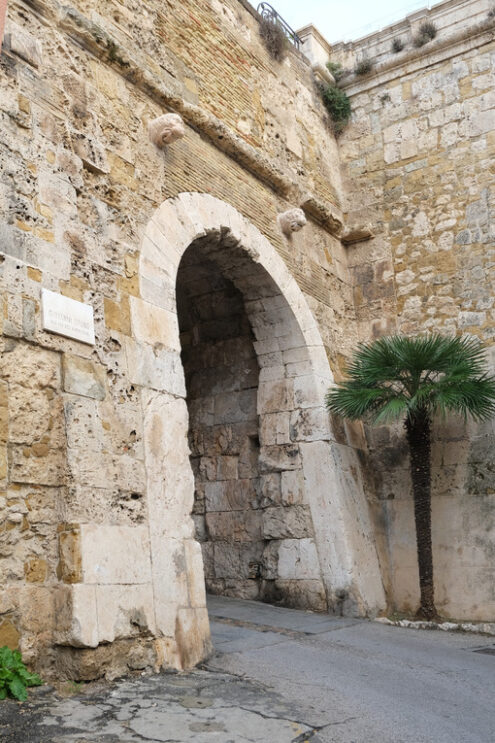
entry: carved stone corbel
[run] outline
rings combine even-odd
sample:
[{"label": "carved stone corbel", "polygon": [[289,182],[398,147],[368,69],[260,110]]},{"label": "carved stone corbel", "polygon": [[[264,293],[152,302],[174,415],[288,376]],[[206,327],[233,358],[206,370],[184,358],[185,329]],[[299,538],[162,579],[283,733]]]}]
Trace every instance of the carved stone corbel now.
[{"label": "carved stone corbel", "polygon": [[163,149],[164,147],[185,136],[185,129],[183,121],[180,115],[175,113],[166,113],[150,121],[148,125],[148,132],[151,140],[158,148]]},{"label": "carved stone corbel", "polygon": [[277,220],[283,233],[288,237],[294,232],[301,230],[306,225],[307,221],[303,210],[299,208],[292,208],[278,215]]}]

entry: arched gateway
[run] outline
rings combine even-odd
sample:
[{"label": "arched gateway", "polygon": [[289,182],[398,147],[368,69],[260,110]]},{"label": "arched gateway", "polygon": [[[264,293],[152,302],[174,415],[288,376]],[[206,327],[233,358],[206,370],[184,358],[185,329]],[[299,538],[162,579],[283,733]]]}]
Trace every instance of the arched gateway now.
[{"label": "arched gateway", "polygon": [[[351,613],[373,613],[384,606],[385,600],[374,542],[354,451],[335,442],[324,405],[324,394],[333,380],[319,330],[300,289],[270,242],[232,206],[207,194],[183,193],[164,202],[154,214],[144,233],[139,270],[141,298],[132,298],[132,323],[136,344],[128,364],[142,393],[152,583],[157,636],[165,638],[166,661],[185,666],[199,661],[209,647],[202,551],[196,537],[204,540],[209,588],[235,595],[274,597],[284,603],[331,610],[338,604]],[[219,316],[214,308],[225,301],[225,292],[248,317],[250,328],[234,336],[250,335],[256,364],[251,357],[247,367],[259,369],[258,380],[242,383],[242,364],[224,385],[219,367],[232,370],[234,356],[218,362]],[[189,378],[193,373],[196,350],[202,371],[188,408],[176,302],[176,287],[181,310],[183,354]],[[212,342],[216,349],[209,373],[204,368],[205,340],[212,318],[217,326]],[[196,491],[188,441],[189,418],[196,479]],[[194,508],[200,526],[196,535],[192,514]]]}]

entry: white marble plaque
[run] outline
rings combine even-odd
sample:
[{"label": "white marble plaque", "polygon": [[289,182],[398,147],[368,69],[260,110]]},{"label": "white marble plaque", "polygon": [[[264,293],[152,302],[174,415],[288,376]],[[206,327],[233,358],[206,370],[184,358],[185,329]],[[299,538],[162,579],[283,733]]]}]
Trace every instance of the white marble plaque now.
[{"label": "white marble plaque", "polygon": [[93,310],[91,306],[42,288],[42,326],[44,330],[66,336],[91,345],[95,343]]}]

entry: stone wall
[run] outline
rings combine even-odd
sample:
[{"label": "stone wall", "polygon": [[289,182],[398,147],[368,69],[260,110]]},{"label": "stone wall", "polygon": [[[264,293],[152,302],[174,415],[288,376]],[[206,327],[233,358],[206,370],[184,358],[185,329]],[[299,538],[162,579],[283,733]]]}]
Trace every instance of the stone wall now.
[{"label": "stone wall", "polygon": [[[375,238],[348,248],[349,267],[354,278],[354,297],[360,338],[366,340],[391,332],[414,334],[426,331],[474,334],[486,343],[493,368],[493,344],[495,333],[494,284],[495,192],[493,186],[493,164],[495,160],[495,66],[494,19],[487,16],[488,5],[475,2],[446,2],[434,7],[430,13],[439,26],[438,38],[426,46],[401,52],[382,59],[378,51],[377,65],[369,76],[347,79],[344,86],[351,99],[353,114],[352,123],[339,141],[348,200],[349,220],[373,222]],[[493,560],[495,444],[493,422],[480,426],[455,420],[435,423],[433,454],[433,534],[438,610],[447,616],[490,620],[494,617]],[[389,563],[387,583],[391,600],[399,610],[414,610],[418,594],[411,489],[404,432],[400,429],[380,428],[368,431],[371,479],[375,486],[378,531],[382,541],[382,564]],[[368,37],[352,44],[355,56],[375,49]],[[389,43],[388,29],[379,35]]]},{"label": "stone wall", "polygon": [[[69,6],[42,0],[26,3],[12,0],[0,60],[1,87],[0,268],[2,349],[1,556],[8,578],[0,596],[0,642],[19,643],[26,659],[42,670],[84,679],[144,667],[187,667],[210,652],[202,561],[192,526],[193,484],[187,441],[186,409],[175,300],[175,279],[182,252],[207,229],[235,235],[254,266],[260,264],[276,291],[249,268],[253,288],[244,282],[243,297],[258,302],[251,325],[260,344],[257,361],[265,367],[260,406],[276,405],[276,395],[286,395],[284,433],[293,417],[291,439],[283,445],[267,443],[260,452],[274,472],[297,468],[309,494],[318,547],[286,555],[287,578],[314,580],[327,605],[373,615],[385,604],[355,450],[363,444],[362,436],[333,440],[322,397],[332,378],[328,360],[336,371],[355,343],[351,281],[339,235],[342,223],[340,170],[337,150],[306,59],[291,50],[282,64],[272,62],[260,40],[256,13],[236,0],[204,2],[75,2]],[[95,346],[43,330],[42,287],[94,308]],[[167,111],[181,114],[186,126],[185,137],[161,151],[149,140],[148,122]],[[295,206],[305,209],[308,225],[289,239],[278,229],[277,214]],[[373,567],[372,581],[364,581],[358,567],[364,556]],[[283,318],[276,302],[288,303]],[[318,477],[322,460],[329,476]]]}]

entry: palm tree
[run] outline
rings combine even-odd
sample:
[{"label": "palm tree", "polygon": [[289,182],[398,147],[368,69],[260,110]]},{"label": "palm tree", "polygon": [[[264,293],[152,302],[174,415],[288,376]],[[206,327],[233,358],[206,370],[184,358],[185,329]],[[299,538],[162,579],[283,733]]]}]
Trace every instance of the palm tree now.
[{"label": "palm tree", "polygon": [[397,335],[382,338],[368,344],[360,344],[347,370],[348,379],[328,391],[326,403],[330,412],[351,420],[364,419],[376,424],[383,424],[403,419],[410,453],[410,467],[413,490],[420,591],[420,607],[416,616],[430,620],[438,617],[434,601],[434,591],[431,528],[431,485],[430,450],[432,420],[435,414],[458,413],[466,419],[469,415],[477,421],[488,420],[495,412],[495,376],[488,375],[483,347],[477,339],[445,336],[435,334],[410,338]]}]

